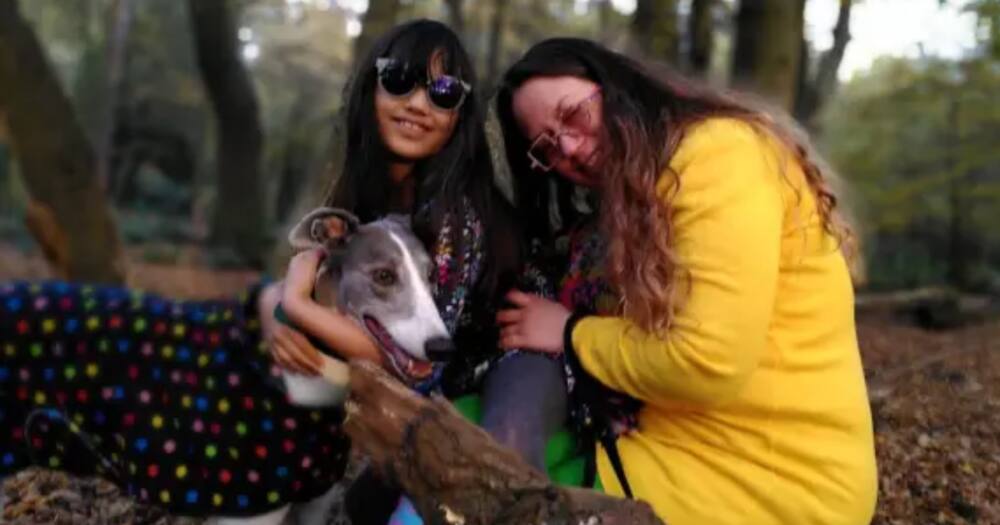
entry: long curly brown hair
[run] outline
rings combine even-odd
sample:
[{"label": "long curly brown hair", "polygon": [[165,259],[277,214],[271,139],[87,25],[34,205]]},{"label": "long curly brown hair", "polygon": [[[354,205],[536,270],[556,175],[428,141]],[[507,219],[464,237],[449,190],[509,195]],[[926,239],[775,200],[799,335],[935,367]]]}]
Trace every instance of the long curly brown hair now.
[{"label": "long curly brown hair", "polygon": [[700,85],[663,68],[653,68],[588,40],[572,38],[552,38],[535,45],[506,72],[497,95],[497,108],[520,215],[529,235],[548,243],[564,228],[584,217],[572,203],[573,185],[560,177],[543,177],[531,170],[526,154],[530,140],[522,135],[512,113],[512,95],[525,81],[538,76],[575,76],[593,81],[601,87],[603,125],[600,200],[600,224],[608,244],[606,276],[621,300],[618,312],[649,332],[664,333],[685,296],[687,277],[676,257],[670,207],[671,195],[663,198],[656,192],[662,176],[674,177],[668,191],[675,194],[682,182],[669,168],[670,161],[691,126],[710,117],[731,117],[750,123],[759,133],[770,134],[784,145],[802,169],[816,203],[824,229],[835,238],[850,261],[856,251],[856,238],[838,206],[838,198],[830,186],[830,179],[803,132],[789,123],[780,121],[737,95]]}]

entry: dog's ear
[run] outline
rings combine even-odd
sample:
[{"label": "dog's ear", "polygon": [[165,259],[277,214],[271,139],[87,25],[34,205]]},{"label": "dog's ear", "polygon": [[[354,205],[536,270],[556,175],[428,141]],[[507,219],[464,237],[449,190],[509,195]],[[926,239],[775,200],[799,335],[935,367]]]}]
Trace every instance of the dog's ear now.
[{"label": "dog's ear", "polygon": [[359,218],[347,211],[339,208],[320,207],[310,212],[293,227],[289,234],[288,239],[292,247],[298,250],[308,249],[318,247],[330,247],[340,244],[356,231],[360,224]]}]

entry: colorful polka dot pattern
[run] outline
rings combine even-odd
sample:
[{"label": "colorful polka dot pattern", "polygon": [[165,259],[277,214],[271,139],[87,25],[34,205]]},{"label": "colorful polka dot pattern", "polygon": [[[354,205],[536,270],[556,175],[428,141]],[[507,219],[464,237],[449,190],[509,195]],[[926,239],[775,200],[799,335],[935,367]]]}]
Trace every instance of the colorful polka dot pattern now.
[{"label": "colorful polka dot pattern", "polygon": [[[222,514],[236,516],[260,513],[290,501],[304,501],[320,495],[342,476],[349,444],[341,431],[342,414],[336,410],[315,411],[291,406],[280,389],[273,365],[261,345],[253,305],[254,292],[232,301],[175,301],[126,289],[49,282],[0,284],[0,476],[34,464],[107,475],[140,501],[161,504],[176,513],[194,515]],[[101,454],[89,453],[86,442]]]}]

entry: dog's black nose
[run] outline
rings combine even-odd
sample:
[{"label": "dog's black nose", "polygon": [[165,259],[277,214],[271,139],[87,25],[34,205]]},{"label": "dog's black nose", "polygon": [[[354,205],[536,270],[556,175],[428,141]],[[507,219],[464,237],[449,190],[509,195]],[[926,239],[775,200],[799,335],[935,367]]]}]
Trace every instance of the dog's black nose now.
[{"label": "dog's black nose", "polygon": [[450,338],[436,337],[429,340],[425,343],[425,353],[430,361],[438,362],[450,359],[455,350],[452,340]]}]

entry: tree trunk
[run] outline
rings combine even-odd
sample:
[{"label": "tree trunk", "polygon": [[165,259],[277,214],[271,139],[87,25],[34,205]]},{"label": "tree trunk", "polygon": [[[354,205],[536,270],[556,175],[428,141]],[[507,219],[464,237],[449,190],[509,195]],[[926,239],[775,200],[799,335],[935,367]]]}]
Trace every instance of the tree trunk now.
[{"label": "tree trunk", "polygon": [[312,154],[309,141],[310,131],[304,124],[307,120],[310,104],[315,99],[305,94],[300,94],[295,100],[289,112],[285,126],[286,130],[279,176],[276,186],[276,196],[273,206],[275,219],[279,222],[283,222],[287,220],[296,220],[303,215],[298,215],[294,217],[289,216],[307,182]]},{"label": "tree trunk", "polygon": [[362,30],[356,39],[354,45],[354,61],[356,65],[368,52],[375,40],[385,33],[395,25],[397,16],[400,9],[400,0],[369,0],[368,8],[362,18]]},{"label": "tree trunk", "polygon": [[[293,189],[295,194],[292,205],[284,217],[279,216],[282,226],[280,231],[289,231],[297,220],[316,207],[324,205],[326,199],[336,183],[342,171],[346,155],[346,112],[342,109],[329,119],[328,132],[325,138],[325,148],[310,160],[306,168],[306,173],[301,187]],[[278,242],[273,245],[267,264],[268,270],[273,273],[283,273],[294,250],[285,242]]]},{"label": "tree trunk", "polygon": [[737,87],[753,92],[790,113],[795,103],[803,29],[805,0],[742,0],[737,16],[737,30],[735,54],[733,64],[733,78]]},{"label": "tree trunk", "polygon": [[492,92],[492,89],[499,80],[500,70],[500,57],[502,53],[503,44],[502,39],[506,15],[506,7],[509,1],[503,0],[494,0],[493,5],[493,15],[491,21],[491,26],[487,62],[486,76],[483,83],[487,92]]},{"label": "tree trunk", "polygon": [[598,18],[598,33],[600,41],[605,45],[610,46],[614,38],[611,32],[612,18],[614,9],[611,0],[597,0]]},{"label": "tree trunk", "polygon": [[541,524],[545,523],[662,524],[646,503],[611,497],[595,491],[554,486],[543,474],[529,465],[514,451],[500,446],[482,429],[468,422],[443,399],[421,397],[393,379],[374,364],[357,362],[351,364],[345,429],[355,445],[370,457],[375,468],[400,485],[426,523],[438,523],[472,525]]},{"label": "tree trunk", "polygon": [[11,141],[31,200],[27,218],[28,226],[38,241],[55,274],[69,279],[106,283],[121,283],[124,277],[124,257],[115,224],[96,174],[93,150],[38,41],[27,22],[20,14],[16,0],[0,0],[0,105],[6,108]]},{"label": "tree trunk", "polygon": [[263,257],[265,226],[263,218],[260,166],[263,139],[259,119],[258,104],[251,79],[241,59],[234,22],[225,0],[189,0],[188,4],[192,23],[196,56],[200,72],[217,119],[217,152],[216,156],[217,188],[213,222],[213,240],[217,245],[231,248],[249,265],[259,267]]},{"label": "tree trunk", "polygon": [[[103,98],[106,87],[107,72],[108,43],[111,39],[107,34],[114,23],[115,10],[113,6],[105,8],[104,2],[77,2],[80,11],[75,20],[75,31],[80,51],[69,95],[77,110],[78,119],[96,148],[99,149],[98,141],[105,105]],[[114,201],[113,195],[106,191],[110,201]]]},{"label": "tree trunk", "polygon": [[[813,123],[813,119],[826,101],[832,96],[836,89],[838,81],[837,75],[847,46],[850,40],[850,19],[853,0],[841,0],[837,19],[833,32],[833,43],[830,49],[824,52],[818,63],[816,74],[812,81],[806,80],[802,87],[797,100],[795,114],[799,121],[809,125]],[[804,61],[801,67],[805,67]]]},{"label": "tree trunk", "polygon": [[688,55],[688,64],[690,71],[699,76],[706,76],[711,62],[714,40],[714,12],[716,0],[693,0],[690,17],[688,21],[688,36],[690,43]]},{"label": "tree trunk", "polygon": [[105,190],[109,189],[111,152],[113,145],[113,135],[117,120],[117,113],[118,97],[123,78],[126,55],[126,45],[131,26],[133,15],[131,0],[115,0],[113,11],[113,29],[107,44],[107,60],[104,105],[98,128],[97,139],[97,171],[102,186]]},{"label": "tree trunk", "polygon": [[638,0],[633,14],[632,27],[634,51],[644,58],[667,63],[675,68],[678,64],[680,44],[680,36],[678,24],[678,11],[677,0]]},{"label": "tree trunk", "polygon": [[448,13],[448,23],[454,31],[465,42],[465,29],[463,9],[464,0],[445,0]]},{"label": "tree trunk", "polygon": [[969,211],[963,192],[968,185],[965,169],[961,166],[958,151],[962,142],[960,134],[962,130],[959,111],[959,99],[954,88],[944,88],[952,93],[948,102],[948,117],[949,125],[944,144],[946,152],[944,159],[946,171],[951,173],[948,185],[949,216],[948,227],[948,278],[951,285],[961,290],[967,289],[969,284],[969,265],[970,259],[965,240],[965,218]]},{"label": "tree trunk", "polygon": [[[8,144],[9,140],[7,129],[6,116],[4,108],[0,105],[0,210],[7,210],[9,211],[12,207],[10,176],[10,153]],[[3,219],[7,213],[0,211],[0,219]]]}]

